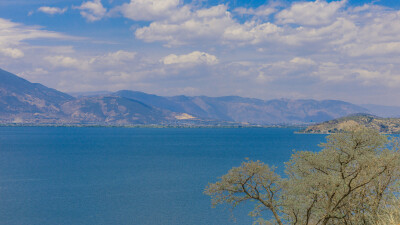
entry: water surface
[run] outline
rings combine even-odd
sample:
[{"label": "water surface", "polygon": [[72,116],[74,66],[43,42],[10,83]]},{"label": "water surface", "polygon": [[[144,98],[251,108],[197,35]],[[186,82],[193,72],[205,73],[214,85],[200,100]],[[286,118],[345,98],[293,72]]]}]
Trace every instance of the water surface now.
[{"label": "water surface", "polygon": [[[167,225],[183,224],[194,225],[223,225],[234,224],[230,211],[223,207],[211,208],[209,197],[201,194],[208,182],[214,182],[232,167],[237,166],[247,157],[254,160],[258,159],[278,167],[279,172],[283,172],[283,162],[288,160],[293,150],[319,150],[317,144],[324,140],[325,135],[316,135],[294,134],[294,129],[271,128],[249,129],[199,129],[95,128],[47,127],[0,127],[0,224],[14,225],[84,225],[121,224],[150,225],[158,224]],[[234,210],[236,224],[252,224],[252,219],[247,216],[250,204]]]}]

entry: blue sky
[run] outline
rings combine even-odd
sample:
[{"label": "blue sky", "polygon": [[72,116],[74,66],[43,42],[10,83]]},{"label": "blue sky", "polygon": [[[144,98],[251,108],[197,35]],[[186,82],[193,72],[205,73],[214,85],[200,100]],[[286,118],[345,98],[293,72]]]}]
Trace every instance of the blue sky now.
[{"label": "blue sky", "polygon": [[269,1],[247,0],[216,1],[192,0],[0,0],[0,67],[15,73],[33,82],[38,82],[65,92],[110,91],[125,89],[142,91],[162,95],[205,95],[212,96],[235,95],[265,99],[279,98],[308,99],[337,99],[363,104],[400,105],[400,1],[391,0],[371,1],[364,0],[306,1],[291,1],[279,0]]}]

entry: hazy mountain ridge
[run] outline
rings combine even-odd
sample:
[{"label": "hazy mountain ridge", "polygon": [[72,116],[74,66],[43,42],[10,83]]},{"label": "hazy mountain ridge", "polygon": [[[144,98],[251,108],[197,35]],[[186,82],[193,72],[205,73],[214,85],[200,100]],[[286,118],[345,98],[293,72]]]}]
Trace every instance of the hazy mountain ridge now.
[{"label": "hazy mountain ridge", "polygon": [[341,101],[333,100],[315,101],[317,100],[300,100],[278,99],[265,101],[265,100],[235,96],[216,97],[198,96],[191,97],[185,96],[164,97],[155,95],[151,95],[140,92],[130,91],[120,91],[113,94],[120,96],[135,99],[158,108],[166,108],[172,111],[186,113],[203,118],[209,118],[219,120],[239,122],[245,122],[255,124],[301,124],[315,122],[320,122],[339,117],[355,113],[368,112],[365,108],[349,103]]},{"label": "hazy mountain ridge", "polygon": [[0,120],[8,122],[19,121],[29,118],[32,121],[52,120],[56,118],[65,116],[60,108],[61,104],[74,99],[72,96],[44,86],[40,84],[31,83],[26,80],[8,72],[0,69]]},{"label": "hazy mountain ridge", "polygon": [[324,121],[355,113],[368,112],[365,108],[347,102],[332,100],[319,101],[313,100],[294,100],[284,99],[264,100],[234,96],[215,97],[199,96],[178,96],[166,97],[135,91],[124,90],[113,93],[104,92],[92,93],[87,97],[81,92],[78,98],[44,86],[40,84],[34,84],[13,74],[0,70],[0,123],[38,123],[77,124],[111,124],[120,125],[143,124],[183,124],[187,123],[192,125],[201,124],[248,124],[269,125],[284,124],[288,125],[297,124],[304,124]]},{"label": "hazy mountain ridge", "polygon": [[400,117],[400,107],[396,106],[387,106],[371,104],[362,104],[361,106],[369,110],[371,114],[380,116],[381,117]]},{"label": "hazy mountain ridge", "polygon": [[99,97],[85,97],[64,103],[61,108],[65,114],[70,115],[71,123],[101,123],[122,125],[127,124],[153,124],[163,122],[174,117],[170,113],[159,110],[135,100],[112,96],[101,96]]},{"label": "hazy mountain ridge", "polygon": [[318,124],[309,126],[302,132],[307,133],[333,133],[343,131],[347,129],[352,127],[361,125],[371,129],[375,129],[383,133],[396,134],[400,133],[400,118],[383,118],[368,114],[356,114],[336,119],[328,121]]},{"label": "hazy mountain ridge", "polygon": [[158,123],[173,118],[172,114],[154,108],[134,100],[118,97],[98,97],[100,96],[76,98],[64,93],[44,86],[40,84],[35,84],[8,72],[0,69],[0,121],[4,123],[76,123],[103,124],[137,124]]}]

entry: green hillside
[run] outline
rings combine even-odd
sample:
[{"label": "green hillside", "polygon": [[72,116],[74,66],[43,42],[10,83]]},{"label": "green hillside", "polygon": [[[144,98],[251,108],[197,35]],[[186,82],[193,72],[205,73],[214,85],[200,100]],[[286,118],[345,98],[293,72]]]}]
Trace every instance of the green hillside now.
[{"label": "green hillside", "polygon": [[383,133],[393,134],[400,133],[400,118],[383,118],[372,115],[366,114],[356,114],[328,121],[314,125],[312,125],[300,132],[305,133],[333,133],[345,130],[351,127],[359,125],[378,130]]}]

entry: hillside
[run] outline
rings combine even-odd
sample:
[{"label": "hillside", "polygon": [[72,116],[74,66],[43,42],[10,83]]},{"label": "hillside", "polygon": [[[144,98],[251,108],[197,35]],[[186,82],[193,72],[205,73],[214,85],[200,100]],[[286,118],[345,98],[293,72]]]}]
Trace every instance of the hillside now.
[{"label": "hillside", "polygon": [[319,101],[313,100],[294,100],[284,99],[264,100],[234,96],[217,97],[197,96],[178,96],[166,97],[134,91],[124,90],[113,93],[105,92],[91,93],[87,95],[83,93],[76,94],[75,97],[39,84],[32,83],[4,70],[0,70],[0,123],[6,124],[15,123],[46,124],[83,124],[116,125],[152,124],[159,125],[240,125],[244,124],[259,125],[300,125],[315,122],[320,122],[356,113],[368,113],[367,109],[347,102],[332,100]]},{"label": "hillside", "polygon": [[0,123],[22,123],[45,124],[49,123],[54,124],[114,124],[118,125],[131,124],[156,124],[171,120],[176,120],[175,113],[155,108],[134,100],[121,97],[97,97],[99,96],[90,97],[76,98],[64,93],[44,86],[40,84],[32,83],[4,70],[0,70]]},{"label": "hillside", "polygon": [[174,118],[173,114],[169,112],[156,109],[141,102],[121,97],[110,96],[108,97],[85,97],[64,103],[61,107],[62,111],[67,115],[69,115],[68,122],[73,123],[105,124],[113,124],[117,125],[132,124],[158,124],[163,123]]},{"label": "hillside", "polygon": [[28,118],[32,121],[46,121],[65,116],[59,107],[64,103],[74,99],[72,96],[44,86],[40,84],[32,83],[26,80],[8,72],[0,69],[0,121],[7,122],[16,122],[23,121]]},{"label": "hillside", "polygon": [[383,133],[393,134],[400,133],[400,118],[383,118],[367,114],[357,114],[341,118],[328,121],[318,124],[310,126],[300,132],[309,133],[333,133],[345,130],[348,128],[359,125],[378,130]]},{"label": "hillside", "polygon": [[114,93],[113,95],[133,99],[139,101],[157,108],[169,110],[173,112],[186,113],[201,118],[205,118],[224,121],[248,123],[264,125],[281,124],[306,124],[312,122],[320,122],[356,113],[365,113],[369,111],[362,107],[347,102],[331,100],[320,101],[312,100],[300,100],[278,99],[268,101],[252,98],[245,98],[237,96],[214,97],[200,96],[182,96],[165,97],[143,93],[144,92],[129,91],[125,90]]}]

